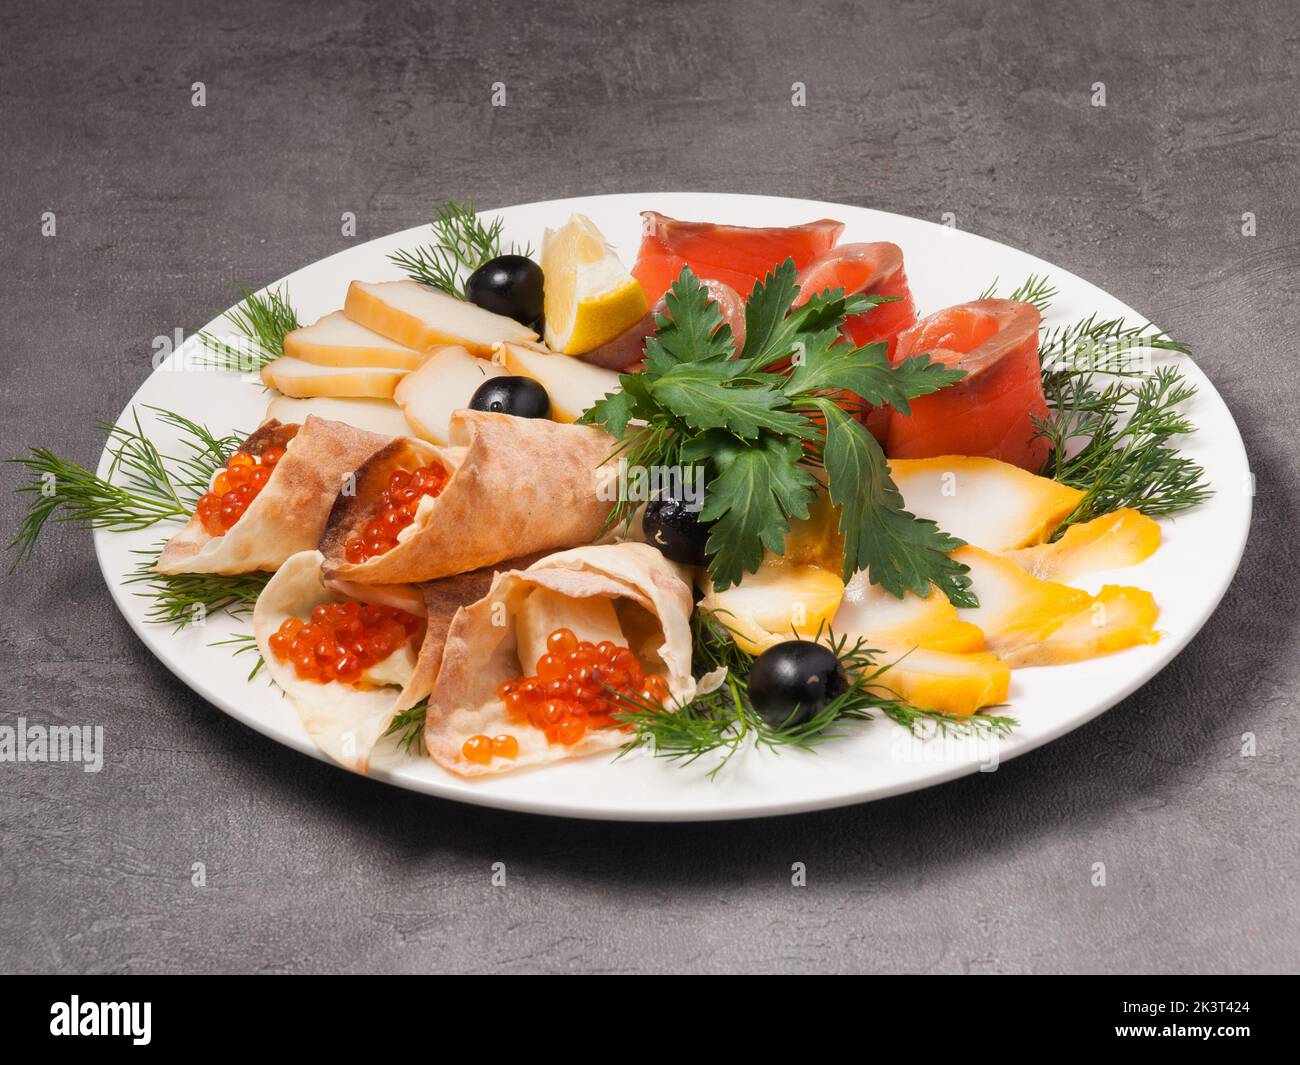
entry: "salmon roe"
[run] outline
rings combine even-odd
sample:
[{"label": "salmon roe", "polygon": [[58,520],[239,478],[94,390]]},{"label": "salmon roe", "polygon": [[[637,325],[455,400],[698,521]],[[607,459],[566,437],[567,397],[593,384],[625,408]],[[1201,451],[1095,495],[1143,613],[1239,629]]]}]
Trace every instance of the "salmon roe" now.
[{"label": "salmon roe", "polygon": [[196,511],[206,531],[213,536],[223,535],[236,523],[269,480],[274,469],[286,452],[282,447],[268,447],[257,457],[243,451],[237,451],[228,461],[224,469],[216,475],[209,491],[199,498]]},{"label": "salmon roe", "polygon": [[462,752],[466,759],[477,764],[488,764],[494,756],[510,759],[517,757],[519,750],[518,741],[513,735],[504,734],[494,737],[484,735],[478,735],[471,737],[463,743]]},{"label": "salmon roe", "polygon": [[308,623],[294,617],[287,618],[269,639],[270,650],[281,662],[291,662],[298,678],[323,683],[336,680],[354,685],[366,670],[387,658],[420,630],[424,619],[390,606],[346,602],[317,605]]},{"label": "salmon roe", "polygon": [[424,497],[437,497],[445,488],[448,478],[447,470],[440,464],[435,462],[412,471],[396,470],[390,476],[387,488],[381,493],[378,512],[363,528],[359,534],[349,539],[344,547],[347,562],[357,564],[388,551],[396,545],[398,533],[412,523],[420,503]]},{"label": "salmon roe", "polygon": [[562,627],[549,634],[546,653],[537,662],[535,675],[522,677],[502,683],[497,690],[510,718],[543,730],[549,743],[573,747],[590,729],[607,728],[619,724],[613,716],[620,708],[617,695],[661,706],[671,698],[668,684],[661,675],[647,675],[632,650],[605,640],[598,644],[579,640],[571,630]]}]

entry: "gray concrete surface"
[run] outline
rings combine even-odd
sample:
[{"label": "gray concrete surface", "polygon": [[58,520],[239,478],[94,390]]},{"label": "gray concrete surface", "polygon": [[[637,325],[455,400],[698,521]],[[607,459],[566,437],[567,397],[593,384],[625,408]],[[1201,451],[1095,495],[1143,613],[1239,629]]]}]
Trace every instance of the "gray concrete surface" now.
[{"label": "gray concrete surface", "polygon": [[[811,196],[931,218],[953,210],[963,227],[1034,252],[1101,284],[1190,342],[1239,420],[1259,483],[1254,530],[1240,574],[1218,613],[1175,665],[1097,722],[994,773],[865,807],[753,823],[687,826],[593,824],[505,814],[435,801],[350,777],[263,740],[191,694],[147,654],[109,603],[85,532],[59,529],[0,593],[0,670],[7,679],[3,719],[103,723],[111,736],[104,772],[0,763],[0,969],[22,971],[625,971],[1192,972],[1295,971],[1299,958],[1295,537],[1298,298],[1297,105],[1300,17],[1289,3],[637,3],[561,4],[293,2],[9,3],[0,8],[0,345],[4,455],[40,443],[92,464],[102,443],[94,420],[116,415],[149,370],[151,337],[199,326],[228,304],[235,282],[257,286],[343,247],[339,213],[357,211],[359,240],[421,223],[435,201],[472,193],[483,207],[584,193],[686,188]],[[13,528],[17,471],[3,473],[0,519]],[[487,106],[494,81],[507,83],[509,107]],[[789,107],[792,81],[807,83],[807,109]],[[508,863],[509,887],[490,886],[495,861]],[[793,861],[807,863],[808,887],[790,886]],[[45,210],[57,213],[57,237],[40,236]],[[193,82],[206,83],[207,107],[190,106]],[[1240,756],[1245,731],[1258,736],[1258,756]],[[1090,106],[1093,83],[1106,83],[1107,107]],[[192,862],[206,864],[207,887],[191,886]],[[1108,887],[1089,884],[1097,861],[1107,864]],[[1242,213],[1255,213],[1257,235],[1241,235]]]}]

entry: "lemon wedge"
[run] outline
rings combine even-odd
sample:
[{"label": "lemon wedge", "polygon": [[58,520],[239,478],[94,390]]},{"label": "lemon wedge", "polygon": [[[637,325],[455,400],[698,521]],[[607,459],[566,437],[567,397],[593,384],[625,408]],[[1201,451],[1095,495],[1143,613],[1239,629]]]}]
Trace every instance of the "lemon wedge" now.
[{"label": "lemon wedge", "polygon": [[544,314],[546,343],[553,351],[571,355],[588,352],[612,340],[646,315],[648,307],[645,295],[639,283],[627,271],[595,225],[585,216],[576,214],[560,229],[546,231],[542,240],[541,264],[545,280]]}]

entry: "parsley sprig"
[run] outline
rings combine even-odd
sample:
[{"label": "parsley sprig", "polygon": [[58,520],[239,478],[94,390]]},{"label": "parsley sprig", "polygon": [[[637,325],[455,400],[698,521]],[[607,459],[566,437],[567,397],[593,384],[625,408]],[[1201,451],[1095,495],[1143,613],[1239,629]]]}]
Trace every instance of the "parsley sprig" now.
[{"label": "parsley sprig", "polygon": [[[892,367],[883,342],[858,348],[841,336],[845,318],[866,313],[886,299],[826,290],[794,307],[798,291],[794,262],[789,259],[756,285],[746,307],[746,341],[740,353],[717,305],[688,267],[672,285],[654,335],[645,342],[645,372],[619,376],[620,387],[584,414],[584,421],[604,426],[620,443],[618,451],[630,464],[661,467],[704,466],[707,487],[700,520],[711,523],[709,571],[716,589],[725,589],[756,570],[766,551],[781,553],[792,520],[805,518],[823,479],[839,514],[845,541],[844,578],[860,571],[892,594],[928,594],[933,583],[957,606],[975,605],[965,567],[947,556],[963,542],[905,510],[880,446],[852,414],[886,403],[906,415],[912,399],[938,391],[964,376],[921,354]],[[620,500],[610,522],[630,521],[636,504]]]}]

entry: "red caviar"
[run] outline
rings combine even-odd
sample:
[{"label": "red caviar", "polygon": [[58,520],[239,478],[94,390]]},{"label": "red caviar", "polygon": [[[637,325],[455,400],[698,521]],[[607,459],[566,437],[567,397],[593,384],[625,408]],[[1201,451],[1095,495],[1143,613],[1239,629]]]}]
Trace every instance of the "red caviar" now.
[{"label": "red caviar", "polygon": [[384,660],[417,633],[424,623],[419,617],[389,606],[347,602],[317,605],[308,623],[293,617],[287,618],[269,639],[270,649],[278,660],[292,662],[297,678],[324,683],[335,680],[354,685],[367,669]]},{"label": "red caviar", "polygon": [[445,487],[448,479],[446,468],[435,462],[412,471],[396,470],[390,475],[388,486],[381,494],[378,512],[363,528],[359,534],[348,540],[345,546],[345,554],[348,562],[358,564],[385,552],[396,546],[398,533],[412,523],[422,498],[439,496]]},{"label": "red caviar", "polygon": [[562,627],[549,634],[546,653],[537,661],[536,674],[501,683],[497,692],[511,718],[542,730],[550,743],[572,746],[580,741],[589,729],[606,728],[619,724],[612,715],[621,708],[613,692],[661,706],[671,698],[668,684],[662,676],[646,674],[631,649],[606,641],[596,644],[579,640],[571,630]]},{"label": "red caviar", "polygon": [[462,753],[467,760],[480,764],[488,764],[494,756],[510,759],[516,758],[519,752],[518,740],[512,735],[504,734],[494,737],[484,735],[476,735],[466,740],[462,747]]},{"label": "red caviar", "polygon": [[214,479],[211,489],[198,500],[196,512],[207,532],[213,536],[222,536],[236,523],[269,480],[274,469],[286,452],[282,447],[268,447],[257,457],[243,451],[237,451],[228,461],[225,468]]}]

